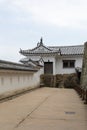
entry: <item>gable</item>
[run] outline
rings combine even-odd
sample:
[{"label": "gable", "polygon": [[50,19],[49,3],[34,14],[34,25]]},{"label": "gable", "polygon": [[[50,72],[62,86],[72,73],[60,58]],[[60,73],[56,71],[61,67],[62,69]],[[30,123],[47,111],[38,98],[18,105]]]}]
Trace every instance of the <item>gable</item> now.
[{"label": "gable", "polygon": [[44,64],[44,61],[42,57],[39,59],[39,64],[42,65]]},{"label": "gable", "polygon": [[51,52],[52,50],[42,45],[38,46],[30,51],[37,52],[39,53],[40,51],[40,53],[43,52]]}]

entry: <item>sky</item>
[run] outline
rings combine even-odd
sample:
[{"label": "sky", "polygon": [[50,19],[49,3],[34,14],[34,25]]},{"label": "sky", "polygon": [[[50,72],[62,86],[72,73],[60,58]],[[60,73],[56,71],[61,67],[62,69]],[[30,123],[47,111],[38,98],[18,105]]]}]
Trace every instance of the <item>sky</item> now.
[{"label": "sky", "polygon": [[10,61],[17,62],[22,58],[24,57],[19,54],[19,52],[20,48],[25,50],[27,49],[31,49],[35,47],[42,36],[44,45],[49,46],[61,46],[76,45],[80,45],[85,44],[83,43],[87,41],[87,0],[0,0],[0,60],[6,60]]}]

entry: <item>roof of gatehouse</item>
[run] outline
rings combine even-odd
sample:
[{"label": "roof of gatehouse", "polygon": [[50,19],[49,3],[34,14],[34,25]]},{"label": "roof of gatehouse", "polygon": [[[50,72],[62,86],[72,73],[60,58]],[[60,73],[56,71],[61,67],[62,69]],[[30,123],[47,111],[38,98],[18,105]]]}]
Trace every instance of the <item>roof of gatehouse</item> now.
[{"label": "roof of gatehouse", "polygon": [[25,56],[33,55],[37,55],[44,54],[42,55],[47,54],[50,55],[48,54],[61,55],[83,55],[84,51],[84,45],[80,45],[70,46],[46,46],[43,44],[43,40],[41,37],[40,42],[38,42],[36,47],[32,49],[24,50],[20,49],[20,53]]}]

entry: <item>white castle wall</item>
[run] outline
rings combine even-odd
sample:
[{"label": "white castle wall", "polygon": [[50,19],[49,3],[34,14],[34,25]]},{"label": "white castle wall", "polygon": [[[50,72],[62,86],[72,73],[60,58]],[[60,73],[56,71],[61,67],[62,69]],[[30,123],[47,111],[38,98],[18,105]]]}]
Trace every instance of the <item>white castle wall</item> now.
[{"label": "white castle wall", "polygon": [[[63,57],[65,56],[61,57],[63,56],[59,57],[51,56],[42,57],[44,61],[45,62],[49,62],[47,61],[52,62],[53,62],[53,72],[54,76],[56,74],[66,74],[75,73],[76,72],[75,69],[77,67],[78,67],[82,68],[82,64],[83,56],[77,55],[78,56],[74,55],[76,56],[72,55],[74,56],[69,56],[65,57],[67,56]],[[75,60],[75,68],[67,68],[63,68],[63,60]],[[37,60],[41,57],[34,56],[29,57],[34,60]]]},{"label": "white castle wall", "polygon": [[5,96],[16,94],[21,92],[24,91],[34,88],[36,88],[40,86],[40,76],[43,72],[43,69],[42,68],[36,72],[30,71],[31,72],[27,71],[29,72],[25,71],[16,71],[8,70],[10,71],[6,70],[0,70],[0,98],[7,97]]},{"label": "white castle wall", "polygon": [[[81,56],[77,57],[79,56],[74,56],[70,57],[66,57],[58,58],[56,60],[56,67],[55,65],[56,70],[56,74],[66,74],[75,73],[76,72],[75,69],[77,67],[83,68],[82,67],[82,61],[83,57]],[[67,68],[63,68],[63,60],[75,60],[75,68]]]}]

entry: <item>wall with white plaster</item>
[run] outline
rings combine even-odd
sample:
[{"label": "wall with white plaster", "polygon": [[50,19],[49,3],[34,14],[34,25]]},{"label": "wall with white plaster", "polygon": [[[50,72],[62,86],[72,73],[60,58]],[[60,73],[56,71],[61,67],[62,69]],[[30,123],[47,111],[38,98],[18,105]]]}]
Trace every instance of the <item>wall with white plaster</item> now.
[{"label": "wall with white plaster", "polygon": [[5,93],[8,93],[20,91],[24,90],[24,91],[29,89],[31,88],[35,88],[40,86],[40,75],[43,74],[43,68],[39,69],[37,72],[33,72],[29,71],[31,72],[27,71],[29,72],[25,71],[20,71],[4,70],[0,70],[0,96]]},{"label": "wall with white plaster", "polygon": [[[82,69],[82,64],[83,56],[78,55],[76,56],[77,55],[73,56],[75,55],[69,56],[71,55],[67,56],[63,57],[65,56],[56,56],[58,57],[52,56],[45,56],[43,58],[42,56],[44,62],[49,62],[47,61],[53,62],[53,72],[54,76],[56,74],[66,74],[75,73],[76,72],[75,69],[77,67],[81,67]],[[63,60],[75,60],[75,68],[63,68]],[[31,56],[30,58],[33,60],[38,60],[42,57],[39,56]]]},{"label": "wall with white plaster", "polygon": [[[56,58],[56,63],[55,67],[56,69],[56,73],[54,74],[66,74],[75,73],[76,72],[75,69],[77,67],[81,67],[82,69],[82,61],[83,57],[81,56],[77,57],[79,56],[75,57],[77,56],[74,56],[70,57],[66,57]],[[75,68],[63,68],[63,60],[75,60]]]}]

